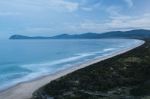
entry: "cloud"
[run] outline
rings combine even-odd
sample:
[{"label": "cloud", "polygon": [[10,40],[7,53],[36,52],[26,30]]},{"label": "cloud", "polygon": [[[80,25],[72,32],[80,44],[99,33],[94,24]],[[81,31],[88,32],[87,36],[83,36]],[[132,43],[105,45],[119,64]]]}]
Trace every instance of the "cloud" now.
[{"label": "cloud", "polygon": [[43,0],[45,1],[41,0],[11,0],[13,1],[5,0],[4,2],[4,0],[0,2],[1,7],[0,8],[6,8],[4,7],[8,6],[10,7],[6,9],[12,10],[14,9],[8,9],[12,7],[13,8],[15,9],[13,10],[22,10],[20,9],[24,10],[28,9],[32,10],[36,10],[36,9],[38,10],[45,9],[43,10],[47,9],[51,10],[70,11],[68,12],[76,11],[78,8],[79,4],[76,2],[72,2],[64,0]]},{"label": "cloud", "polygon": [[100,1],[95,3],[89,4],[87,4],[88,0],[83,1],[85,2],[80,3],[80,9],[84,11],[91,11],[100,9],[101,3]]},{"label": "cloud", "polygon": [[131,7],[134,5],[132,0],[124,0],[130,8]]},{"label": "cloud", "polygon": [[141,16],[132,16],[134,17],[128,16],[124,16],[122,15],[114,17],[110,17],[112,18],[108,20],[102,23],[103,22],[93,22],[92,20],[86,21],[83,22],[77,25],[73,25],[67,26],[75,32],[78,32],[75,30],[80,30],[82,32],[99,32],[99,33],[107,31],[113,31],[117,30],[115,31],[121,30],[121,31],[125,30],[136,29],[150,29],[150,22],[149,17],[150,19],[150,14],[145,14]]},{"label": "cloud", "polygon": [[90,7],[82,7],[81,9],[85,11],[92,11],[94,9]]},{"label": "cloud", "polygon": [[122,28],[122,29],[125,28],[123,29],[132,28],[130,27],[135,28],[139,28],[150,29],[150,22],[149,17],[150,19],[150,14],[145,14],[141,16],[122,16],[124,15],[116,17],[112,17],[111,22],[110,23],[106,23],[107,26],[113,29]]},{"label": "cloud", "polygon": [[111,29],[123,28],[121,29],[125,28],[124,29],[128,28],[132,28],[130,27],[135,28],[141,28],[150,29],[149,23],[150,25],[150,20],[149,19],[150,15],[145,15],[147,14],[140,16],[132,16],[134,17],[128,16],[123,16],[117,17],[112,19],[110,23],[107,23],[107,26],[113,28]]},{"label": "cloud", "polygon": [[108,14],[110,14],[110,16],[120,16],[120,13],[122,9],[120,6],[109,6],[109,7],[105,9]]},{"label": "cloud", "polygon": [[22,13],[16,12],[0,12],[0,16],[13,16],[20,15]]},{"label": "cloud", "polygon": [[78,10],[79,6],[80,5],[76,2],[71,2],[63,0],[50,0],[49,3],[49,7],[57,7],[55,8],[60,7],[61,7],[66,9],[71,12],[74,11]]},{"label": "cloud", "polygon": [[53,31],[53,29],[49,27],[29,27],[31,28],[27,28],[23,31],[25,32],[30,33],[45,33]]}]

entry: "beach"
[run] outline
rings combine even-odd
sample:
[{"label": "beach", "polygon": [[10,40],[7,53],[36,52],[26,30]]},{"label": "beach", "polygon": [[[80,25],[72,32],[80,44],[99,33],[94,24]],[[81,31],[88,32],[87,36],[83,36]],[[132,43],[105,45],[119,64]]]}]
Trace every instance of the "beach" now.
[{"label": "beach", "polygon": [[58,72],[53,74],[41,77],[37,79],[31,81],[25,82],[18,84],[15,86],[1,92],[0,95],[0,99],[30,99],[32,97],[32,93],[34,92],[41,87],[49,83],[49,82],[66,75],[82,68],[84,68],[91,65],[107,59],[122,54],[131,50],[140,46],[144,44],[144,41],[140,41],[142,42],[137,44],[129,48],[124,49],[118,52],[113,53],[113,54],[102,57],[99,57],[88,62],[77,66],[72,66],[72,67]]}]

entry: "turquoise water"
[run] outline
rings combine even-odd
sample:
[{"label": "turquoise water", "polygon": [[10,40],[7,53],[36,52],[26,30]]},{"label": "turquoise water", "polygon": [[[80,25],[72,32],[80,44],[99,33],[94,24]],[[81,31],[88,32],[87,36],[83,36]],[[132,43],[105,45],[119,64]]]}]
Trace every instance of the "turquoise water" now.
[{"label": "turquoise water", "polygon": [[99,56],[100,57],[104,56],[109,55],[115,52],[120,51],[124,49],[129,48],[141,42],[142,41],[137,40],[119,39],[102,39],[100,40],[14,40],[0,41],[0,90],[4,89],[21,82],[31,80],[38,77],[45,75],[54,73],[67,68],[86,62],[95,58]]}]

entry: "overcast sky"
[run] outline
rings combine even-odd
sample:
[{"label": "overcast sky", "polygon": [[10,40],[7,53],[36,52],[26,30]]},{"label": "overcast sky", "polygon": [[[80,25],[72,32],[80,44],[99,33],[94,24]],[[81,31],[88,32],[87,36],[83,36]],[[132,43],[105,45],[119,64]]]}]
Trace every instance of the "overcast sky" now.
[{"label": "overcast sky", "polygon": [[46,36],[50,36],[58,34],[67,33],[73,34],[77,33],[90,32],[97,32],[102,33],[100,32],[108,31],[136,29],[142,28],[146,29],[150,29],[150,0],[0,0],[0,38],[8,38],[8,36],[15,34],[19,34],[33,36],[37,35]]}]

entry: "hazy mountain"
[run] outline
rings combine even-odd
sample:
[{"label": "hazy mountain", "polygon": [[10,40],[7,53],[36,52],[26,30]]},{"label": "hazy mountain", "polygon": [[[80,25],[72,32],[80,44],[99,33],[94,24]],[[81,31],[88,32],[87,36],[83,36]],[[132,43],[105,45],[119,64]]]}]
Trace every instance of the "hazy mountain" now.
[{"label": "hazy mountain", "polygon": [[21,35],[13,35],[8,39],[50,39],[52,37],[47,37],[37,36],[33,37]]},{"label": "hazy mountain", "polygon": [[67,34],[63,34],[50,37],[43,37],[41,36],[31,37],[20,35],[14,35],[9,38],[10,39],[92,39],[107,38],[134,38],[139,39],[146,38],[150,38],[150,30],[139,29],[139,30],[123,31],[115,31],[103,33],[91,33],[75,34],[71,35]]}]

